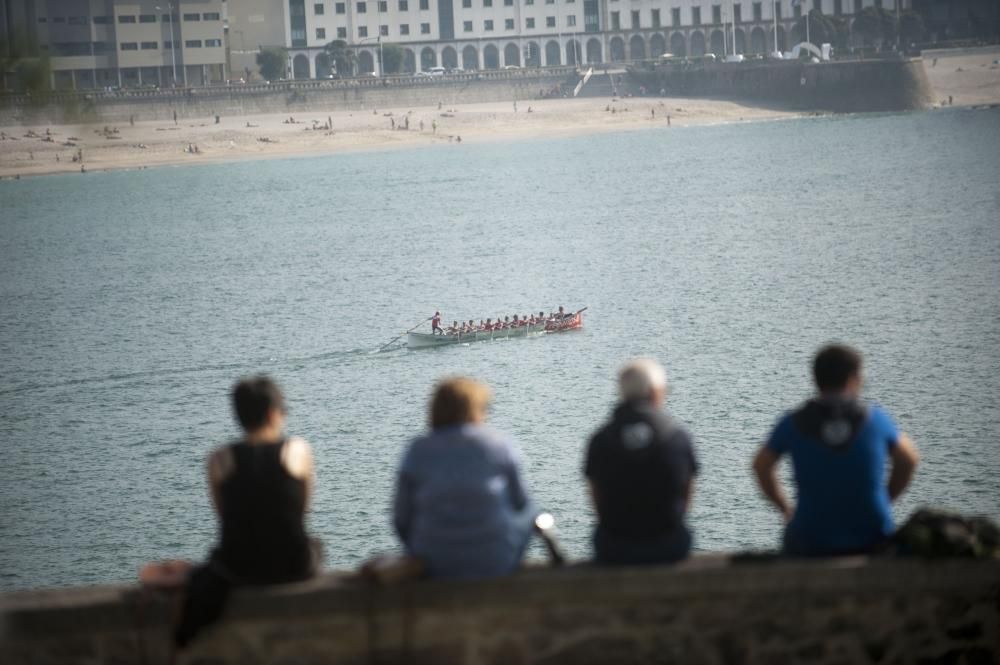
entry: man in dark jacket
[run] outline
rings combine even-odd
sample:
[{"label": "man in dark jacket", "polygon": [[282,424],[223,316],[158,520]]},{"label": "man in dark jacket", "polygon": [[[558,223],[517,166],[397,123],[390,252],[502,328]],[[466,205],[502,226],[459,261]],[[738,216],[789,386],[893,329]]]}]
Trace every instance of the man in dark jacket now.
[{"label": "man in dark jacket", "polygon": [[690,435],[670,419],[662,410],[667,391],[665,370],[652,359],[636,359],[626,364],[620,372],[619,382],[622,401],[615,409],[609,422],[592,437],[588,447],[584,472],[587,478],[599,521],[593,539],[596,562],[603,564],[648,564],[673,562],[685,558],[691,547],[691,534],[685,523],[697,468]]}]

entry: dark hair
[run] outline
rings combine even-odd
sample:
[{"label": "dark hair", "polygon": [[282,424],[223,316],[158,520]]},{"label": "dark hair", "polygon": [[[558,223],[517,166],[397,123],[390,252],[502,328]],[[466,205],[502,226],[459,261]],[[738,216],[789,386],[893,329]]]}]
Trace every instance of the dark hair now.
[{"label": "dark hair", "polygon": [[818,389],[822,392],[838,391],[843,389],[850,378],[859,374],[862,366],[862,357],[856,350],[845,345],[837,344],[830,344],[821,349],[814,358],[813,369],[814,379]]},{"label": "dark hair", "polygon": [[267,422],[268,413],[273,409],[285,410],[284,398],[280,390],[274,381],[268,377],[262,375],[256,377],[240,380],[234,387],[232,391],[233,406],[237,420],[244,429],[250,431],[257,429]]}]

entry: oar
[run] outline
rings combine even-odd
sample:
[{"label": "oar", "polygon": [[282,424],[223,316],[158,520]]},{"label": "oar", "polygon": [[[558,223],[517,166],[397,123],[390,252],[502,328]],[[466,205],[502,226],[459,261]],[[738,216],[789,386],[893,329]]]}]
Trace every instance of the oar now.
[{"label": "oar", "polygon": [[410,332],[421,326],[425,323],[433,318],[432,316],[422,320],[422,321],[398,336],[390,340],[385,344],[380,347],[376,352],[380,352],[394,342]]}]

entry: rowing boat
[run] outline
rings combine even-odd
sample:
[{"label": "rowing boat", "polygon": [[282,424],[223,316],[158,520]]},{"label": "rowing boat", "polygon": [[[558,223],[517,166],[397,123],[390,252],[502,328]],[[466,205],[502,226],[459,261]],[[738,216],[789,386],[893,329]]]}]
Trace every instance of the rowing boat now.
[{"label": "rowing boat", "polygon": [[524,338],[567,331],[582,328],[582,311],[575,313],[558,322],[552,321],[544,323],[486,331],[478,331],[469,333],[449,334],[434,334],[411,332],[407,332],[407,347],[413,349],[427,348],[492,340],[502,340],[514,338]]}]

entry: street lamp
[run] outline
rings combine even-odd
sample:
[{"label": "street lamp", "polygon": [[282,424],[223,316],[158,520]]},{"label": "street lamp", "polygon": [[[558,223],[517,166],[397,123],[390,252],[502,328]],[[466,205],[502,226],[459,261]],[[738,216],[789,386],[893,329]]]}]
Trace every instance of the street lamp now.
[{"label": "street lamp", "polygon": [[[174,33],[174,25],[176,17],[173,12],[173,2],[167,2],[168,14],[170,18],[171,53],[172,67],[173,87],[176,87],[177,83],[177,77],[176,48],[176,41]],[[159,5],[155,5],[156,10],[161,11],[162,9]]]}]

